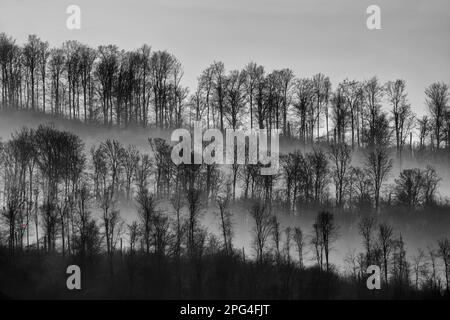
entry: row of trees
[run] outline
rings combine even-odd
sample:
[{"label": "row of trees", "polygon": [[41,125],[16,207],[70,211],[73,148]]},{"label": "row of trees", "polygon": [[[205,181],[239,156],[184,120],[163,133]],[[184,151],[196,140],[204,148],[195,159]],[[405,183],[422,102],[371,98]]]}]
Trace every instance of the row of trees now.
[{"label": "row of trees", "polygon": [[242,126],[264,129],[278,128],[285,136],[294,136],[305,142],[321,141],[347,143],[353,147],[370,146],[376,144],[379,137],[379,128],[387,128],[394,132],[392,142],[400,152],[408,142],[416,141],[421,149],[428,144],[435,149],[450,146],[450,113],[448,107],[449,92],[447,84],[440,82],[432,83],[425,91],[425,102],[429,109],[429,115],[420,118],[416,117],[408,100],[405,81],[400,79],[381,84],[375,76],[367,81],[345,80],[333,88],[329,78],[320,73],[310,78],[296,78],[292,69],[282,69],[267,73],[263,66],[251,62],[242,69],[226,72],[223,62],[214,62],[202,72],[198,79],[197,88],[191,92],[181,84],[183,73],[181,64],[175,56],[165,51],[153,51],[147,44],[134,51],[124,51],[112,45],[101,46],[95,49],[75,41],[67,41],[59,48],[50,48],[49,44],[35,35],[30,35],[27,42],[22,46],[17,45],[13,39],[2,32],[0,39],[1,97],[2,107],[33,109],[88,122],[100,122],[107,125],[127,126],[132,124],[165,128],[187,125],[193,120],[203,119],[207,126],[238,128]]},{"label": "row of trees", "polygon": [[[364,252],[357,254],[353,251],[347,255],[346,260],[352,275],[356,279],[362,279],[365,271],[369,265],[376,265],[381,267],[384,280],[386,284],[391,283],[396,286],[405,287],[412,284],[416,288],[425,287],[433,291],[438,291],[443,287],[448,293],[449,289],[449,278],[450,276],[448,267],[450,243],[447,238],[438,241],[437,248],[429,246],[427,254],[423,249],[419,248],[413,256],[407,257],[406,247],[401,234],[396,236],[393,227],[384,222],[378,223],[374,217],[365,217],[360,220],[358,227],[359,233],[363,241]],[[441,259],[441,264],[436,260]]]},{"label": "row of trees", "polygon": [[2,74],[2,107],[24,108],[41,111],[87,122],[101,122],[108,125],[115,124],[120,125],[139,124],[145,126],[149,124],[150,100],[154,109],[154,124],[159,127],[180,126],[182,113],[188,90],[179,84],[183,74],[180,62],[171,54],[165,51],[151,52],[151,48],[146,45],[132,52],[126,52],[113,45],[100,46],[96,50],[76,41],[67,41],[59,48],[50,48],[48,42],[43,41],[35,35],[30,35],[25,46],[18,46],[13,39],[2,33],[0,37],[0,50]]},{"label": "row of trees", "polygon": [[[384,146],[377,146],[364,153],[364,160],[361,167],[352,165],[352,151],[350,146],[343,143],[332,144],[328,151],[317,148],[310,152],[303,153],[297,151],[282,155],[280,173],[266,177],[259,174],[260,164],[229,165],[222,167],[215,165],[174,165],[170,158],[171,148],[163,139],[149,139],[154,156],[141,154],[133,144],[125,147],[116,140],[108,140],[93,148],[85,155],[83,142],[76,135],[47,126],[41,126],[35,130],[25,128],[13,134],[12,139],[2,145],[1,158],[3,178],[3,202],[5,214],[11,224],[10,230],[11,246],[14,247],[15,231],[21,238],[26,234],[22,228],[16,229],[16,225],[24,225],[29,229],[31,219],[35,220],[38,235],[39,210],[44,212],[43,221],[45,225],[46,245],[54,247],[57,220],[61,222],[61,232],[67,236],[67,249],[71,250],[69,225],[73,225],[68,216],[79,205],[85,216],[87,198],[92,194],[103,213],[108,248],[115,244],[116,205],[119,200],[129,201],[136,198],[146,212],[154,212],[154,197],[170,200],[188,190],[192,199],[192,215],[196,214],[199,201],[212,202],[220,198],[220,210],[223,215],[230,200],[221,195],[226,184],[226,193],[235,201],[237,187],[241,187],[240,197],[247,199],[261,198],[270,205],[296,213],[309,206],[318,207],[332,205],[330,189],[335,191],[334,204],[338,210],[355,210],[375,208],[378,212],[382,201],[388,205],[398,205],[414,209],[431,206],[437,203],[438,175],[433,167],[404,169],[392,185],[386,186],[393,162]],[[182,201],[178,198],[177,207],[179,212]],[[149,194],[149,189],[154,189],[155,196]],[[63,239],[63,254],[66,245]]]},{"label": "row of trees", "polygon": [[[450,256],[450,241],[446,238],[438,241],[437,247],[428,247],[427,252],[419,248],[414,255],[408,257],[405,244],[401,234],[396,235],[392,226],[384,222],[378,222],[374,216],[366,216],[361,218],[357,226],[362,242],[363,251],[358,253],[356,249],[351,249],[344,259],[347,272],[354,281],[360,283],[365,281],[367,268],[371,265],[376,265],[380,267],[384,286],[392,286],[405,289],[411,286],[417,289],[424,289],[439,293],[442,288],[449,292],[449,284],[450,272],[449,268]],[[333,245],[339,237],[339,227],[332,212],[323,211],[318,213],[312,225],[312,234],[305,234],[300,227],[293,228],[289,226],[280,231],[280,224],[276,216],[270,213],[264,205],[257,203],[251,207],[251,214],[255,221],[254,234],[254,245],[259,263],[274,261],[277,265],[294,263],[291,256],[292,248],[298,253],[298,268],[304,268],[304,262],[308,252],[320,270],[330,272],[335,269],[330,260],[330,253],[333,249]]]},{"label": "row of trees", "polygon": [[298,205],[312,204],[317,205],[325,204],[330,202],[330,188],[335,191],[334,201],[337,208],[356,209],[375,207],[378,211],[383,199],[388,207],[397,205],[414,209],[433,206],[437,200],[437,189],[440,179],[432,166],[428,166],[424,169],[415,168],[402,170],[398,178],[394,179],[394,184],[388,184],[389,178],[392,174],[393,162],[385,148],[376,148],[364,153],[362,166],[353,166],[351,148],[345,144],[336,144],[331,146],[328,152],[317,149],[311,152],[303,154],[298,151],[282,156],[282,172],[280,177],[285,188],[280,196],[281,200],[290,210],[295,211]]},{"label": "row of trees", "polygon": [[[129,241],[125,244],[131,256],[138,251],[157,257],[158,263],[170,256],[179,262],[186,257],[193,263],[195,284],[202,275],[201,262],[207,248],[232,256],[238,252],[233,245],[233,212],[236,208],[233,171],[213,165],[174,165],[170,159],[170,147],[163,139],[149,139],[154,156],[141,153],[132,145],[126,147],[116,140],[107,140],[85,152],[83,142],[75,134],[42,125],[35,129],[23,129],[13,134],[11,139],[1,144],[2,194],[2,219],[7,232],[6,237],[11,256],[17,250],[35,247],[38,253],[60,251],[63,256],[75,256],[87,261],[105,249],[112,275],[114,271],[114,255],[123,252],[123,238]],[[392,165],[385,149],[378,147],[369,152],[362,168],[351,167],[351,147],[345,144],[334,144],[327,152],[318,149],[308,153],[293,152],[282,157],[282,172],[277,176],[260,176],[258,165],[244,165],[238,167],[237,184],[242,186],[241,198],[250,199],[253,204],[246,208],[254,221],[253,240],[257,263],[273,261],[278,265],[295,263],[290,253],[294,250],[298,253],[298,266],[303,269],[306,252],[310,251],[320,269],[329,272],[333,270],[330,260],[330,253],[339,234],[334,214],[327,211],[320,212],[313,223],[311,235],[307,235],[299,226],[282,229],[279,214],[287,206],[289,211],[312,202],[318,207],[327,207],[329,176],[334,183],[336,212],[365,202],[378,209],[381,188]],[[374,218],[364,218],[359,225],[366,253],[354,257],[358,263],[357,276],[362,279],[365,265],[376,264],[384,266],[385,282],[389,273],[393,279],[409,279],[411,264],[407,261],[402,239],[395,238],[391,226],[380,224],[377,236]],[[392,191],[397,203],[412,208],[434,204],[438,178],[433,168],[403,170],[395,181]],[[220,233],[215,236],[201,224],[201,215],[208,211],[216,213]],[[138,207],[137,218],[127,224],[121,217],[119,205],[130,201]],[[444,261],[448,277],[448,240],[439,242],[439,255]],[[440,288],[435,264],[433,266],[435,288]],[[243,251],[240,256],[245,259]]]}]

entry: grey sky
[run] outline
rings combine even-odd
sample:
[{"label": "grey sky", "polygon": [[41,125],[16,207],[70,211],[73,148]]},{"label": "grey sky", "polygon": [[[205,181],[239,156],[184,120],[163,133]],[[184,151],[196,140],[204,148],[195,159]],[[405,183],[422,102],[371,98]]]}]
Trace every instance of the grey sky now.
[{"label": "grey sky", "polygon": [[[298,77],[308,77],[319,72],[329,75],[334,85],[345,78],[366,79],[376,74],[383,82],[400,78],[406,79],[410,101],[418,114],[425,112],[423,89],[433,81],[450,82],[450,36],[450,0],[371,0],[148,0],[144,1],[92,0],[0,0],[0,32],[5,32],[16,38],[19,43],[24,43],[28,34],[35,33],[55,46],[69,39],[75,39],[93,46],[111,43],[125,49],[134,49],[147,42],[156,50],[167,50],[175,54],[183,64],[185,72],[184,84],[194,89],[199,73],[214,60],[222,60],[228,70],[242,67],[251,60],[265,66],[267,71],[277,68],[290,67]],[[82,30],[66,30],[66,7],[71,4],[79,4],[82,14]],[[369,31],[366,27],[366,9],[371,3],[381,6],[382,30]]]}]

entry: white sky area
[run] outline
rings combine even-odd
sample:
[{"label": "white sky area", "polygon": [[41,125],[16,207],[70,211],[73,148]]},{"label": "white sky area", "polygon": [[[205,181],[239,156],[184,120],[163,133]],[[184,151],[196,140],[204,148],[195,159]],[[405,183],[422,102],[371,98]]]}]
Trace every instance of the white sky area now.
[{"label": "white sky area", "polygon": [[[66,40],[75,39],[92,46],[103,44],[115,44],[124,49],[136,49],[146,42],[156,50],[169,50],[183,63],[185,73],[184,84],[194,90],[197,78],[203,69],[216,59],[224,62],[227,70],[241,68],[251,60],[263,65],[269,72],[276,68],[290,67],[298,77],[309,77],[316,73],[321,72],[329,76],[334,86],[345,78],[364,80],[376,74],[382,82],[402,78],[406,80],[409,98],[414,110],[421,116],[426,111],[424,92],[425,87],[435,81],[450,82],[450,38],[448,34],[450,23],[450,0],[444,0],[266,0],[120,0],[0,0],[0,30],[16,38],[18,43],[26,41],[27,35],[33,33],[50,42],[51,46],[59,45]],[[382,30],[367,30],[366,25],[366,8],[372,4],[380,5]],[[73,3],[81,8],[81,30],[67,30],[66,25],[66,8]]]}]

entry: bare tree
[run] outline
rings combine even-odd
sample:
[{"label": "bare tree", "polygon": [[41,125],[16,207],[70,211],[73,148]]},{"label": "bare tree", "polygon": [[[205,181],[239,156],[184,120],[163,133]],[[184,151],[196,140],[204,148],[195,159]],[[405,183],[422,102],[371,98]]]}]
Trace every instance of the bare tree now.
[{"label": "bare tree", "polygon": [[175,211],[176,218],[175,219],[175,227],[174,227],[176,235],[175,246],[175,256],[179,259],[181,255],[181,247],[184,234],[185,230],[184,226],[185,226],[184,222],[182,219],[182,209],[184,205],[184,199],[181,193],[177,192],[171,199],[171,203]]},{"label": "bare tree", "polygon": [[273,229],[273,223],[272,216],[269,211],[267,207],[264,203],[260,202],[255,202],[250,209],[250,213],[255,221],[255,225],[253,229],[254,239],[253,240],[257,255],[257,260],[260,264],[263,262],[267,241]]},{"label": "bare tree", "polygon": [[363,93],[365,110],[364,119],[365,119],[362,123],[363,128],[367,125],[367,142],[370,147],[376,144],[376,133],[379,129],[377,123],[377,119],[379,119],[381,107],[381,100],[384,94],[383,88],[376,77],[374,77],[364,83],[363,89]]},{"label": "bare tree", "polygon": [[272,224],[271,236],[272,236],[273,243],[275,250],[275,259],[278,265],[281,263],[281,254],[280,249],[281,235],[280,224],[276,216],[274,215],[271,222]]},{"label": "bare tree", "polygon": [[245,69],[245,80],[244,85],[246,92],[246,96],[249,104],[250,120],[250,128],[252,131],[253,127],[253,117],[254,99],[256,88],[256,81],[258,70],[258,66],[255,62],[251,62],[246,65]]},{"label": "bare tree", "polygon": [[289,226],[284,229],[285,239],[283,251],[284,249],[284,256],[288,265],[290,265],[291,261],[290,250],[291,252],[292,234],[292,230]]},{"label": "bare tree", "polygon": [[411,107],[407,100],[406,88],[406,84],[404,80],[399,79],[395,81],[389,81],[386,85],[386,91],[388,99],[392,107],[391,111],[394,122],[394,126],[396,142],[397,151],[401,152],[407,136],[408,136],[410,131],[413,124],[413,120],[414,116],[411,110]]},{"label": "bare tree", "polygon": [[91,121],[94,115],[93,113],[92,98],[90,93],[93,79],[92,71],[94,66],[94,62],[97,56],[97,52],[93,49],[83,44],[80,48],[80,63],[81,83],[83,90],[83,97],[84,117],[84,122]]},{"label": "bare tree", "polygon": [[245,95],[245,73],[237,70],[230,72],[229,76],[225,80],[225,93],[224,110],[222,111],[230,126],[235,130],[241,123],[242,114],[244,109],[246,96]]},{"label": "bare tree", "polygon": [[[329,96],[331,92],[331,85],[328,77],[324,76],[323,74],[319,73],[314,76],[312,80],[313,85],[313,89],[315,97],[314,97],[316,108],[315,120],[317,123],[317,138],[319,141],[320,135],[320,114],[321,116],[323,106],[328,103]],[[326,118],[326,122],[327,140],[328,138],[328,110],[327,108],[325,114]]]},{"label": "bare tree", "polygon": [[450,269],[449,271],[450,259],[450,239],[446,238],[441,240],[438,243],[438,253],[443,262],[444,266],[444,272],[446,284],[446,291],[449,292],[450,288],[449,286],[450,284],[449,280],[450,276],[449,277]]},{"label": "bare tree", "polygon": [[422,249],[419,248],[416,255],[412,257],[413,268],[414,274],[414,281],[416,289],[419,290],[419,286],[421,278],[422,275],[426,274],[427,270],[426,258],[425,253]]},{"label": "bare tree", "polygon": [[137,164],[136,163],[135,176],[136,184],[138,188],[142,187],[146,188],[148,187],[149,179],[153,168],[153,163],[151,159],[150,159],[148,155],[145,155],[141,156]]},{"label": "bare tree", "polygon": [[336,89],[336,90],[331,99],[333,115],[333,119],[335,127],[334,130],[334,144],[338,143],[340,144],[345,143],[345,137],[348,125],[349,125],[349,117],[350,113],[348,107],[348,103],[346,102],[346,98],[342,84]]},{"label": "bare tree", "polygon": [[133,253],[134,253],[135,247],[139,234],[139,226],[137,221],[133,221],[132,223],[128,225],[128,232],[129,242],[130,252]]},{"label": "bare tree", "polygon": [[392,227],[385,223],[381,223],[379,226],[378,231],[378,240],[380,247],[382,251],[383,258],[383,262],[385,281],[386,285],[388,282],[388,264],[390,260],[390,257],[393,246],[393,231]]},{"label": "bare tree", "polygon": [[212,77],[216,107],[219,113],[219,117],[220,129],[224,131],[224,119],[225,109],[226,87],[226,83],[225,68],[223,62],[215,62],[211,65],[213,72],[213,77]]},{"label": "bare tree", "polygon": [[2,211],[2,215],[6,222],[9,228],[9,234],[8,243],[10,254],[13,254],[15,249],[16,222],[17,216],[22,204],[20,199],[18,190],[13,186],[8,192],[6,207]]},{"label": "bare tree", "polygon": [[149,254],[150,250],[150,240],[152,229],[151,231],[152,225],[152,221],[156,213],[156,205],[155,196],[149,192],[147,188],[141,186],[138,191],[136,199],[139,207],[139,211],[138,211],[144,239],[146,247],[146,253]]},{"label": "bare tree", "polygon": [[311,133],[313,132],[314,126],[314,121],[311,121],[312,108],[314,95],[313,84],[312,80],[308,79],[299,79],[295,82],[294,91],[294,97],[295,101],[293,105],[295,109],[296,114],[299,118],[299,137],[304,143],[308,138],[312,141]]},{"label": "bare tree", "polygon": [[434,136],[436,140],[436,148],[439,150],[442,139],[442,135],[444,127],[444,118],[448,107],[449,93],[447,84],[439,82],[431,84],[425,91],[426,97],[426,102],[428,106],[433,120]]},{"label": "bare tree", "polygon": [[39,44],[39,61],[41,77],[42,85],[42,103],[43,111],[45,114],[46,110],[46,79],[47,63],[50,55],[49,44],[48,42],[44,41],[40,41]]},{"label": "bare tree", "polygon": [[112,186],[105,185],[101,191],[98,199],[100,208],[102,209],[102,216],[104,232],[106,243],[107,253],[109,261],[110,270],[110,274],[113,275],[113,265],[112,261],[113,257],[113,250],[112,246],[113,240],[113,226],[112,226],[116,219],[118,212],[114,209],[115,205],[115,199],[113,196]]},{"label": "bare tree", "polygon": [[398,238],[394,240],[393,244],[392,265],[392,281],[398,285],[403,286],[408,286],[410,281],[409,272],[409,263],[406,259],[406,251],[404,242],[401,233]]},{"label": "bare tree", "polygon": [[318,265],[320,270],[323,270],[323,242],[322,235],[319,224],[315,222],[313,224],[313,232],[314,232],[311,238],[311,244],[314,248],[317,264]]},{"label": "bare tree", "polygon": [[294,240],[296,245],[299,258],[299,267],[302,268],[304,267],[303,261],[304,239],[303,233],[300,227],[295,227],[294,232]]},{"label": "bare tree", "polygon": [[366,264],[367,266],[371,265],[372,261],[372,248],[374,243],[373,242],[373,236],[374,230],[376,226],[376,222],[375,218],[371,217],[363,217],[359,223],[358,225],[359,233],[363,239],[363,244],[365,248],[366,252]]},{"label": "bare tree", "polygon": [[172,166],[174,165],[171,159],[171,148],[168,143],[164,140],[160,138],[153,139],[149,139],[149,143],[154,154],[154,166],[153,166],[156,171],[156,195],[169,195],[170,191],[170,183]]},{"label": "bare tree", "polygon": [[288,128],[288,122],[287,120],[288,108],[291,102],[292,95],[292,91],[294,76],[294,72],[291,70],[286,68],[279,71],[279,78],[281,87],[282,105],[283,130],[284,135],[289,135]]},{"label": "bare tree", "polygon": [[350,81],[346,79],[341,85],[345,99],[344,99],[347,105],[347,109],[350,114],[351,140],[351,145],[354,149],[356,142],[359,148],[361,142],[360,137],[361,108],[363,100],[363,90],[362,86],[360,82],[354,80]]},{"label": "bare tree", "polygon": [[220,228],[223,236],[223,240],[224,250],[227,255],[231,253],[232,249],[232,224],[231,217],[232,219],[232,214],[229,207],[230,201],[230,184],[227,184],[226,190],[221,194],[217,196],[216,200],[219,210],[220,224]]},{"label": "bare tree", "polygon": [[333,179],[335,183],[336,193],[336,203],[338,207],[342,207],[344,195],[347,190],[349,182],[349,168],[351,160],[351,148],[346,144],[339,143],[341,144],[332,144],[330,148],[330,157],[334,166],[333,174]]},{"label": "bare tree", "polygon": [[206,116],[207,128],[211,127],[210,126],[210,116],[212,109],[211,105],[213,94],[213,79],[214,71],[213,64],[206,69],[202,73],[199,78],[198,83],[198,95],[196,98],[197,107],[196,105],[196,120],[198,121],[200,120],[201,108],[202,104],[206,109]]},{"label": "bare tree", "polygon": [[430,122],[428,116],[424,115],[421,119],[418,119],[419,131],[419,145],[420,149],[423,149],[425,147],[426,139],[429,134],[430,130],[431,132],[431,127]]},{"label": "bare tree", "polygon": [[77,220],[76,218],[77,223],[79,238],[79,248],[82,259],[84,259],[88,250],[89,234],[89,225],[91,221],[91,213],[89,210],[92,195],[91,194],[91,190],[88,182],[84,180],[77,189],[75,197],[76,204]]},{"label": "bare tree", "polygon": [[312,176],[312,184],[313,188],[314,200],[318,205],[324,200],[326,188],[329,182],[329,175],[328,177],[329,169],[329,164],[325,153],[321,149],[316,148],[313,152],[306,155],[310,167],[309,171],[311,172]]},{"label": "bare tree", "polygon": [[186,191],[186,195],[189,214],[188,221],[188,249],[191,254],[195,254],[196,249],[198,249],[196,246],[196,236],[199,226],[199,217],[201,210],[202,206],[201,195],[201,191],[195,187],[191,187]]},{"label": "bare tree", "polygon": [[169,231],[170,225],[168,217],[160,210],[156,210],[156,211],[152,218],[153,239],[155,252],[157,258],[159,259],[158,262],[165,256],[167,247],[171,238],[171,234]]},{"label": "bare tree", "polygon": [[395,194],[397,199],[400,204],[407,206],[411,208],[416,208],[423,203],[423,195],[424,177],[421,169],[415,168],[412,169],[406,169],[402,171],[397,179],[395,179]]},{"label": "bare tree", "polygon": [[111,197],[113,198],[118,195],[119,183],[123,167],[124,160],[123,162],[125,152],[123,146],[119,141],[108,139],[100,145],[101,152],[103,153],[105,158],[111,187]]},{"label": "bare tree", "polygon": [[386,148],[381,146],[373,149],[367,153],[365,161],[365,166],[367,174],[371,180],[373,193],[375,202],[375,207],[377,211],[379,209],[380,201],[380,193],[384,182],[392,168],[393,161],[389,156],[388,152]]},{"label": "bare tree", "polygon": [[24,60],[25,65],[29,72],[31,81],[30,85],[31,89],[31,108],[34,110],[36,107],[35,83],[36,77],[36,72],[39,64],[39,60],[40,40],[36,35],[29,35],[28,40],[23,50]]},{"label": "bare tree", "polygon": [[64,51],[59,48],[55,48],[51,50],[50,61],[49,61],[51,77],[51,82],[54,99],[54,103],[52,103],[52,113],[58,115],[62,115],[63,111],[61,107],[62,83],[61,82],[65,64],[65,60]]},{"label": "bare tree", "polygon": [[438,185],[441,180],[436,171],[432,166],[427,166],[424,172],[423,173],[424,175],[423,194],[424,199],[423,200],[425,205],[431,205],[435,203],[435,198]]},{"label": "bare tree", "polygon": [[431,285],[431,288],[436,291],[440,291],[440,281],[438,281],[439,275],[438,277],[437,262],[438,254],[437,250],[431,247],[428,247],[428,254],[429,260],[431,267],[431,273],[429,279],[428,279]]},{"label": "bare tree", "polygon": [[81,45],[78,41],[74,40],[70,40],[63,43],[63,48],[65,56],[65,69],[67,77],[68,95],[68,101],[69,119],[79,119],[79,95],[80,73],[80,51]]},{"label": "bare tree", "polygon": [[105,125],[112,124],[113,118],[113,111],[112,113],[113,105],[113,86],[116,76],[118,68],[118,48],[112,44],[107,46],[101,46],[98,48],[99,60],[98,64],[96,66],[94,73],[99,82],[101,88],[100,95],[102,104],[103,122]]},{"label": "bare tree", "polygon": [[325,258],[326,271],[329,272],[330,270],[329,254],[332,248],[332,244],[337,240],[338,232],[337,226],[335,222],[333,214],[329,212],[324,211],[319,213],[316,217],[315,224],[316,225],[321,238],[322,246],[324,252]]},{"label": "bare tree", "polygon": [[126,184],[125,186],[127,199],[131,199],[131,191],[133,179],[134,179],[140,158],[139,152],[134,145],[129,145],[123,152],[123,157],[122,157],[124,172],[125,170],[125,178]]}]

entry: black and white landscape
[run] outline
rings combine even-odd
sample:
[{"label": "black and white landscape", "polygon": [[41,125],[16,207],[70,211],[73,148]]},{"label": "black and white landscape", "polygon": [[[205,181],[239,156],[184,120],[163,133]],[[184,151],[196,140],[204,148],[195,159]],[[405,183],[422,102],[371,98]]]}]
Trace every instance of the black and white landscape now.
[{"label": "black and white landscape", "polygon": [[[364,1],[233,0],[97,1],[25,1],[3,1],[0,5],[0,298],[17,299],[447,299],[450,295],[450,40],[450,3],[446,1],[376,1],[381,14],[366,9],[375,3]],[[225,130],[279,132],[278,170],[272,175],[260,175],[261,163],[228,164],[177,164],[173,163],[171,134],[181,127],[191,132],[199,120],[204,130],[215,128],[225,136]],[[79,266],[81,286],[70,287],[68,266]],[[367,285],[371,265],[379,268],[379,286]],[[380,19],[381,28],[370,28],[368,19]],[[211,141],[203,141],[202,150]]]}]

